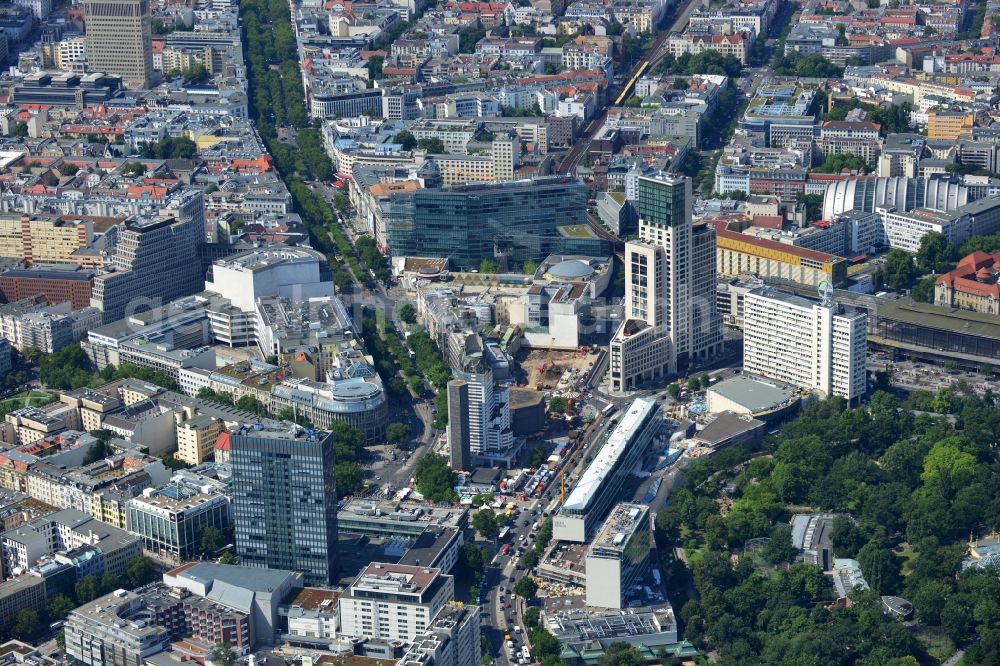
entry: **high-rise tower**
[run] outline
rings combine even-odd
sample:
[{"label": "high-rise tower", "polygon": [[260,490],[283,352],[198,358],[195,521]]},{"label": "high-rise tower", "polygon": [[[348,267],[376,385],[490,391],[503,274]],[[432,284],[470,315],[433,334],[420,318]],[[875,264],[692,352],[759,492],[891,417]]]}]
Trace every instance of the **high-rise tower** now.
[{"label": "high-rise tower", "polygon": [[679,362],[690,362],[720,352],[722,347],[722,323],[715,309],[715,230],[703,225],[693,226],[691,210],[691,181],[686,177],[666,174],[638,178],[639,240],[625,244],[625,270],[626,274],[625,317],[611,343],[610,373],[612,390],[632,390],[641,383],[675,373]]},{"label": "high-rise tower", "polygon": [[294,424],[279,424],[243,426],[231,433],[231,458],[233,473],[233,519],[235,527],[236,548],[242,564],[249,566],[302,571],[307,585],[333,585],[337,579],[337,516],[334,453],[331,432],[304,429]]},{"label": "high-rise tower", "polygon": [[150,87],[153,72],[150,11],[148,0],[86,0],[85,7],[87,57],[89,70],[122,77],[127,88],[145,89]]}]

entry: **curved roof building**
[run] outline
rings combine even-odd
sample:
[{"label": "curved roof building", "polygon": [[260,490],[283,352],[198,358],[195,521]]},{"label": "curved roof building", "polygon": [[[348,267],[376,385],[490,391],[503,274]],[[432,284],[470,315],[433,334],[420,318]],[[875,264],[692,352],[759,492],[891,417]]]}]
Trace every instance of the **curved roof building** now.
[{"label": "curved roof building", "polygon": [[306,379],[290,379],[274,386],[271,390],[272,410],[279,411],[283,408],[293,409],[297,415],[304,416],[318,427],[328,428],[335,421],[342,421],[363,432],[367,443],[383,441],[388,415],[388,402],[382,383],[377,373],[364,363],[360,363],[353,376],[328,383],[322,383]]},{"label": "curved roof building", "polygon": [[549,268],[545,276],[546,278],[555,280],[576,281],[586,281],[596,272],[587,261],[580,259],[567,259]]},{"label": "curved roof building", "polygon": [[830,219],[844,212],[855,209],[873,213],[877,207],[894,208],[898,211],[908,211],[919,208],[941,211],[950,211],[969,203],[970,198],[967,186],[947,178],[914,178],[891,177],[887,178],[858,178],[843,180],[828,185],[824,196],[823,219]]}]

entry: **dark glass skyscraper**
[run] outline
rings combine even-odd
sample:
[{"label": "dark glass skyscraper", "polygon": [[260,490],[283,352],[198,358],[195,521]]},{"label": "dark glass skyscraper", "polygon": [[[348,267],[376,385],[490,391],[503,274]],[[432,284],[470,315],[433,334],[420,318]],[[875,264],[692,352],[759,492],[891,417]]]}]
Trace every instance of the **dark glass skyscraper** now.
[{"label": "dark glass skyscraper", "polygon": [[574,178],[556,176],[527,180],[465,185],[438,189],[432,188],[397,194],[390,203],[386,217],[387,237],[392,256],[448,257],[459,268],[478,268],[483,259],[507,259],[511,265],[517,266],[528,260],[538,261],[552,253],[598,255],[605,249],[601,241],[586,229],[586,193],[582,182]]},{"label": "dark glass skyscraper", "polygon": [[231,433],[231,457],[233,472],[233,511],[237,552],[243,565],[301,571],[307,585],[330,585],[336,583],[337,563],[337,524],[333,442],[330,432],[309,430],[290,424],[242,426]]}]

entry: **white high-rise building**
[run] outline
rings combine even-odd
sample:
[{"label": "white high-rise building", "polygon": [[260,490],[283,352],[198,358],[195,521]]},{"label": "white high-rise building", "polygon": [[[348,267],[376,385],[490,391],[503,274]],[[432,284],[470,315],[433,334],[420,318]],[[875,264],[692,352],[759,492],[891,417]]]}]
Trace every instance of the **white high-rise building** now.
[{"label": "white high-rise building", "polygon": [[676,373],[679,360],[689,362],[713,355],[722,350],[722,321],[715,308],[715,231],[706,225],[693,226],[691,211],[691,180],[685,177],[666,174],[638,177],[639,241],[625,243],[626,290],[624,320],[611,342],[610,373],[612,390],[633,390],[641,383]]},{"label": "white high-rise building", "polygon": [[429,629],[432,622],[454,597],[454,580],[452,576],[442,574],[440,569],[376,562],[368,565],[340,597],[341,633],[346,636],[391,640],[410,641]]},{"label": "white high-rise building", "polygon": [[595,536],[586,554],[586,600],[588,606],[619,609],[624,608],[636,582],[640,580],[649,564],[651,545],[651,526],[648,506],[642,504],[622,503],[615,506],[599,531]]},{"label": "white high-rise building", "polygon": [[468,427],[469,449],[473,457],[479,459],[485,458],[502,457],[509,453],[513,447],[514,441],[510,412],[509,401],[506,390],[495,387],[492,371],[487,365],[472,372],[455,371],[455,377],[467,383],[468,397]]},{"label": "white high-rise building", "polygon": [[784,381],[831,396],[840,396],[852,402],[859,400],[866,391],[867,314],[863,311],[845,309],[831,302],[822,302],[765,287],[747,292],[744,303],[744,370],[749,373]]},{"label": "white high-rise building", "polygon": [[515,171],[520,165],[520,139],[515,135],[500,136],[495,138],[492,144],[492,155],[494,175],[494,181],[513,180]]}]

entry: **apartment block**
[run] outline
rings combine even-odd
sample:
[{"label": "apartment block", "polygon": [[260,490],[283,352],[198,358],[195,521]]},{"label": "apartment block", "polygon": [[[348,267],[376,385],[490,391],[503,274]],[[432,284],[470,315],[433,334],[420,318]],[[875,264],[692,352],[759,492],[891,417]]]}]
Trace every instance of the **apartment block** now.
[{"label": "apartment block", "polygon": [[722,324],[715,308],[715,231],[703,225],[694,228],[691,215],[691,186],[689,178],[670,175],[640,176],[638,186],[639,240],[626,243],[625,254],[626,287],[624,320],[612,338],[610,360],[610,383],[612,390],[633,390],[643,383],[675,373],[679,363],[690,362],[716,354],[722,350]]},{"label": "apartment block", "polygon": [[972,112],[941,110],[937,111],[929,111],[928,116],[927,136],[928,140],[955,141],[972,137],[974,122],[974,116]]},{"label": "apartment block", "polygon": [[829,301],[822,302],[764,287],[749,292],[744,299],[744,370],[749,373],[783,381],[830,396],[840,396],[853,403],[860,400],[866,392],[867,313],[859,310],[848,310]]},{"label": "apartment block", "polygon": [[56,262],[79,263],[79,259],[73,254],[80,250],[89,248],[94,239],[92,220],[78,219],[55,215],[3,213],[0,217],[0,257],[12,258],[23,261],[27,264],[42,262]]},{"label": "apartment block", "polygon": [[46,601],[46,583],[44,578],[29,573],[24,573],[0,583],[0,625],[7,627],[12,626],[19,611],[29,609],[42,612]]},{"label": "apartment block", "polygon": [[303,571],[307,585],[332,585],[338,569],[336,499],[333,446],[330,432],[305,430],[297,426],[285,424],[256,425],[242,426],[230,432],[231,458],[233,473],[233,511],[237,549],[241,562],[252,567]]},{"label": "apartment block", "polygon": [[119,590],[95,600],[71,612],[64,624],[65,648],[67,655],[72,662],[86,666],[143,666],[147,657],[163,652],[170,647],[171,635],[167,628],[148,621],[148,609],[141,595],[124,590]]},{"label": "apartment block", "polygon": [[553,535],[556,540],[580,543],[586,543],[598,527],[611,506],[618,500],[627,479],[637,462],[641,459],[660,432],[662,421],[660,408],[656,401],[648,398],[637,398],[625,410],[618,425],[609,433],[590,464],[580,477],[553,520]]},{"label": "apartment block", "polygon": [[[157,307],[171,300],[200,291],[204,284],[200,261],[196,260],[198,247],[203,243],[205,231],[204,203],[201,191],[191,188],[174,195],[157,216],[139,215],[118,225],[105,235],[109,254],[108,271],[96,276],[90,304],[104,312],[104,323],[116,321],[134,312]],[[145,0],[107,0],[108,5],[145,5]],[[102,4],[103,0],[94,0],[93,4]]]},{"label": "apartment block", "polygon": [[69,302],[72,309],[76,310],[89,307],[92,289],[92,282],[96,272],[71,265],[50,264],[43,267],[21,268],[11,269],[0,273],[0,300],[11,303],[40,294],[45,296],[49,303],[55,304]]},{"label": "apartment block", "polygon": [[179,480],[157,489],[147,488],[141,495],[129,501],[127,508],[127,529],[141,538],[145,549],[163,558],[177,562],[194,559],[201,555],[201,533],[206,528],[216,528],[221,534],[232,524],[230,497],[215,489]]},{"label": "apartment block", "polygon": [[142,545],[137,536],[125,531],[100,522],[83,512],[73,509],[65,509],[41,517],[0,535],[5,571],[25,571],[45,556],[56,554],[74,564],[82,576],[91,573],[98,577],[105,573],[118,577],[124,576],[127,561],[142,554]]},{"label": "apartment block", "polygon": [[207,415],[198,415],[193,418],[179,422],[176,426],[177,450],[175,457],[191,465],[198,465],[212,456],[215,443],[225,427],[225,423],[220,419]]},{"label": "apartment block", "polygon": [[477,658],[480,654],[480,607],[450,605],[443,608],[426,631],[416,636],[396,666],[463,666],[476,663]]},{"label": "apartment block", "polygon": [[372,563],[365,568],[340,598],[342,633],[347,636],[410,641],[430,627],[432,621],[454,597],[454,580],[452,576],[444,575],[437,569],[379,563]]}]

